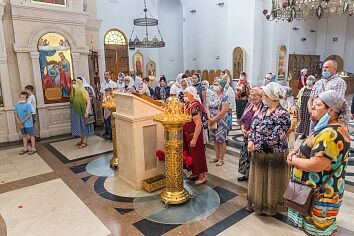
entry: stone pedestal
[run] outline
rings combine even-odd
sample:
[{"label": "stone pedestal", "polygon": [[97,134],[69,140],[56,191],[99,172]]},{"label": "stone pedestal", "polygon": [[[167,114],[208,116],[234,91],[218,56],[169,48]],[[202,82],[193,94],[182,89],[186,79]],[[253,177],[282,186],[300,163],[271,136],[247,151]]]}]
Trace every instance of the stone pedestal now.
[{"label": "stone pedestal", "polygon": [[118,174],[120,178],[131,186],[136,189],[142,189],[142,180],[156,176],[164,172],[164,163],[157,160],[155,154],[158,149],[163,150],[164,146],[164,130],[162,125],[158,124],[153,121],[153,116],[162,112],[162,108],[132,94],[120,93],[115,94],[116,112],[112,114],[116,124],[116,134],[119,164],[119,169]]}]

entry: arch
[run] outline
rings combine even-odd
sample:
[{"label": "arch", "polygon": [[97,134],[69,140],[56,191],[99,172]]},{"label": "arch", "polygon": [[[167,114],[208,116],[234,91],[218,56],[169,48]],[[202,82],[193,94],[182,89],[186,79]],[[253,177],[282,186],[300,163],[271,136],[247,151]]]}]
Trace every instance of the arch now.
[{"label": "arch", "polygon": [[207,70],[203,70],[202,75],[202,79],[204,80],[208,80],[208,71]]},{"label": "arch", "polygon": [[33,47],[37,47],[37,44],[40,38],[44,35],[48,33],[56,33],[63,36],[68,42],[70,46],[72,51],[76,51],[78,50],[78,46],[77,42],[71,33],[65,29],[57,25],[54,27],[50,25],[45,25],[36,30],[31,33],[28,40],[28,44]]},{"label": "arch", "polygon": [[126,35],[120,30],[116,28],[112,28],[105,33],[104,38],[104,44],[107,45],[113,45],[126,46],[128,45],[128,41]]}]

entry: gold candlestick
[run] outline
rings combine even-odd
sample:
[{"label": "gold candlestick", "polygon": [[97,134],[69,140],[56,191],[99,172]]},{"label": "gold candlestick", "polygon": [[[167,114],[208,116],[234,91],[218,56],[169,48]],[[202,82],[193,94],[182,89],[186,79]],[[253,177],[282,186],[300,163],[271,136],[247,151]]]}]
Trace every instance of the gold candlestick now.
[{"label": "gold candlestick", "polygon": [[191,116],[184,113],[177,113],[175,108],[180,104],[177,98],[170,98],[167,104],[166,112],[154,116],[154,121],[162,123],[165,129],[165,154],[166,176],[166,186],[164,190],[161,195],[161,200],[166,204],[174,205],[181,204],[189,200],[190,197],[188,192],[184,189],[183,184],[183,160],[182,153],[183,149],[182,130],[183,124],[191,120]]},{"label": "gold candlestick", "polygon": [[[113,113],[116,112],[116,105],[114,104],[107,104],[109,105],[104,108],[107,108],[111,113],[112,131],[112,138],[113,152],[113,156],[110,162],[110,166],[116,169],[116,167],[117,169],[119,164],[118,153],[117,145],[116,132],[116,124],[114,116],[113,118]],[[112,93],[115,94],[116,92]]]}]

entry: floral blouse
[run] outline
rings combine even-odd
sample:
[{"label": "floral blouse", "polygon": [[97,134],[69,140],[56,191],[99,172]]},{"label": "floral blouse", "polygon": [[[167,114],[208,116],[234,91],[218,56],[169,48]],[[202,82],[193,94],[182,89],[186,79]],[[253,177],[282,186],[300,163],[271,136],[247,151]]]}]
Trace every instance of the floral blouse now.
[{"label": "floral blouse", "polygon": [[291,122],[289,114],[280,104],[270,115],[266,115],[266,113],[269,108],[268,106],[264,106],[260,113],[255,115],[251,127],[251,132],[249,136],[249,141],[252,141],[255,145],[256,152],[271,153],[278,153],[287,151],[288,147],[287,138],[287,133],[290,127]]},{"label": "floral blouse", "polygon": [[250,86],[248,82],[247,83],[243,84],[245,83],[237,83],[236,90],[236,97],[235,95],[236,99],[238,99],[247,100],[249,96],[250,92]]},{"label": "floral blouse", "polygon": [[[322,130],[312,133],[308,138],[304,140],[299,149],[299,158],[310,159],[314,156],[331,160],[331,165],[321,172],[308,172],[300,170],[294,167],[291,176],[292,180],[317,187],[325,181],[327,180],[332,171],[337,170],[332,177],[322,190],[318,200],[315,200],[310,217],[305,218],[305,230],[311,232],[314,226],[307,228],[307,225],[313,225],[317,228],[321,228],[324,235],[328,235],[333,231],[336,226],[335,217],[338,213],[339,209],[341,205],[344,191],[345,179],[345,175],[348,159],[350,147],[350,135],[346,126],[338,125],[329,126]],[[298,216],[294,210],[289,209],[290,214],[292,219],[296,221]]]}]

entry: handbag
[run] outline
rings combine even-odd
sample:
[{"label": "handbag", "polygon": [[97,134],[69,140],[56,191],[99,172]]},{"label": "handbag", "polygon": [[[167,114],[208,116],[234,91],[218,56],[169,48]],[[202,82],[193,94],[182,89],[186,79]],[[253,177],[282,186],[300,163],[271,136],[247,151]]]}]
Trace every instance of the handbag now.
[{"label": "handbag", "polygon": [[212,125],[208,125],[209,130],[211,130],[212,131],[217,129],[217,122],[214,122]]},{"label": "handbag", "polygon": [[285,206],[292,209],[296,211],[301,215],[305,216],[305,217],[309,215],[312,209],[313,201],[317,199],[320,194],[321,190],[328,182],[332,177],[337,170],[343,165],[343,160],[340,166],[331,172],[327,179],[319,186],[317,188],[313,188],[312,186],[301,183],[296,182],[291,180],[288,184],[283,196],[285,200]]},{"label": "handbag", "polygon": [[91,124],[95,122],[95,117],[92,115],[90,115],[86,118],[84,118],[84,121],[86,125]]}]

